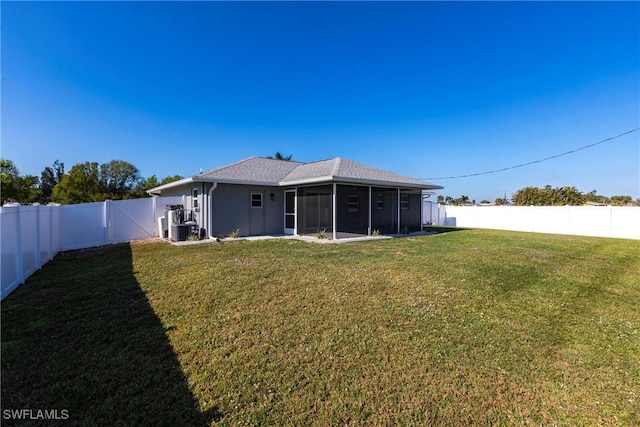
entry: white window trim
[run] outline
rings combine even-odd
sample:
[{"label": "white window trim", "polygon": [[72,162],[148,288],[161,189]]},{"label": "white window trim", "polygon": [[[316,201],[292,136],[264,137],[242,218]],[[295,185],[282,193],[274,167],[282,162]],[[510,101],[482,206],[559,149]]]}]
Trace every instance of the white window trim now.
[{"label": "white window trim", "polygon": [[[254,209],[259,209],[263,208],[263,194],[260,192],[253,192],[252,191],[250,200],[251,208]],[[259,200],[260,204],[259,206],[254,206],[254,196],[255,195],[259,196]],[[256,202],[257,200],[257,199],[255,200]]]},{"label": "white window trim", "polygon": [[198,190],[197,188],[193,188],[192,191],[192,206],[194,209],[199,207],[198,196]]}]

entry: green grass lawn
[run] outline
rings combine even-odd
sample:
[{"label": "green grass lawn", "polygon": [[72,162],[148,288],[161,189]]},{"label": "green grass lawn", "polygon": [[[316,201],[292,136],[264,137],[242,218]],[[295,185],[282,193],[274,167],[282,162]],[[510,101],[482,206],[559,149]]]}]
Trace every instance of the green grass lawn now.
[{"label": "green grass lawn", "polygon": [[290,240],[242,242],[175,247],[163,242],[139,243],[60,254],[2,303],[2,409],[68,409],[69,424],[128,425],[522,425],[640,425],[640,241],[474,230],[466,230],[435,235],[339,245],[320,245]]}]

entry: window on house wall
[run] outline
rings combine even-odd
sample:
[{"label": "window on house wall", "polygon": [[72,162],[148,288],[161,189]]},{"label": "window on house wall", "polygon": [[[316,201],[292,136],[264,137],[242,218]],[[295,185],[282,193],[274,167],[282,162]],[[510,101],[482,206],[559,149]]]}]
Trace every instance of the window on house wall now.
[{"label": "window on house wall", "polygon": [[262,193],[251,193],[251,207],[254,208],[262,208],[263,206],[263,197]]},{"label": "window on house wall", "polygon": [[384,208],[384,193],[377,193],[376,200],[376,209],[379,210],[383,210]]},{"label": "window on house wall", "polygon": [[350,195],[349,194],[347,203],[349,212],[358,212],[359,210],[359,196],[357,195]]},{"label": "window on house wall", "polygon": [[195,188],[192,191],[192,198],[193,208],[197,208],[198,206],[198,190],[199,189]]},{"label": "window on house wall", "polygon": [[407,194],[401,194],[400,199],[400,206],[401,210],[408,210],[409,208],[409,195]]}]

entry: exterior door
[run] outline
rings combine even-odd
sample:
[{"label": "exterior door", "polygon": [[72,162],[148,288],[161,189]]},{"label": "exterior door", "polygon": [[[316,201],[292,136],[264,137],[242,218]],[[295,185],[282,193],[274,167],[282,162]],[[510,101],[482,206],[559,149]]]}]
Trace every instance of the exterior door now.
[{"label": "exterior door", "polygon": [[251,198],[250,203],[251,203],[249,219],[249,235],[255,236],[258,235],[264,235],[265,231],[264,195],[264,191],[252,191],[251,194]]},{"label": "exterior door", "polygon": [[292,190],[285,190],[284,226],[284,233],[291,235],[296,234],[296,189]]}]

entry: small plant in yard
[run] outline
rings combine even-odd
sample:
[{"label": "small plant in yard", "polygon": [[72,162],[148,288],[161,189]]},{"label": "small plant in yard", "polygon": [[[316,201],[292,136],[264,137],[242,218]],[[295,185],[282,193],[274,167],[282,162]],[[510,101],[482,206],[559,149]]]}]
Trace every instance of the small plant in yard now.
[{"label": "small plant in yard", "polygon": [[235,239],[239,237],[240,235],[240,230],[239,228],[229,233],[228,237],[231,238]]},{"label": "small plant in yard", "polygon": [[402,229],[402,234],[409,234],[410,232],[408,226],[405,225]]},{"label": "small plant in yard", "polygon": [[374,229],[372,232],[372,236],[375,237],[379,237],[381,234],[379,230],[378,229]]},{"label": "small plant in yard", "polygon": [[319,239],[328,239],[330,238],[328,233],[327,233],[326,229],[322,229],[324,230],[321,230],[316,233],[316,237]]},{"label": "small plant in yard", "polygon": [[196,233],[189,233],[187,237],[187,241],[196,241],[200,240],[199,235]]}]

